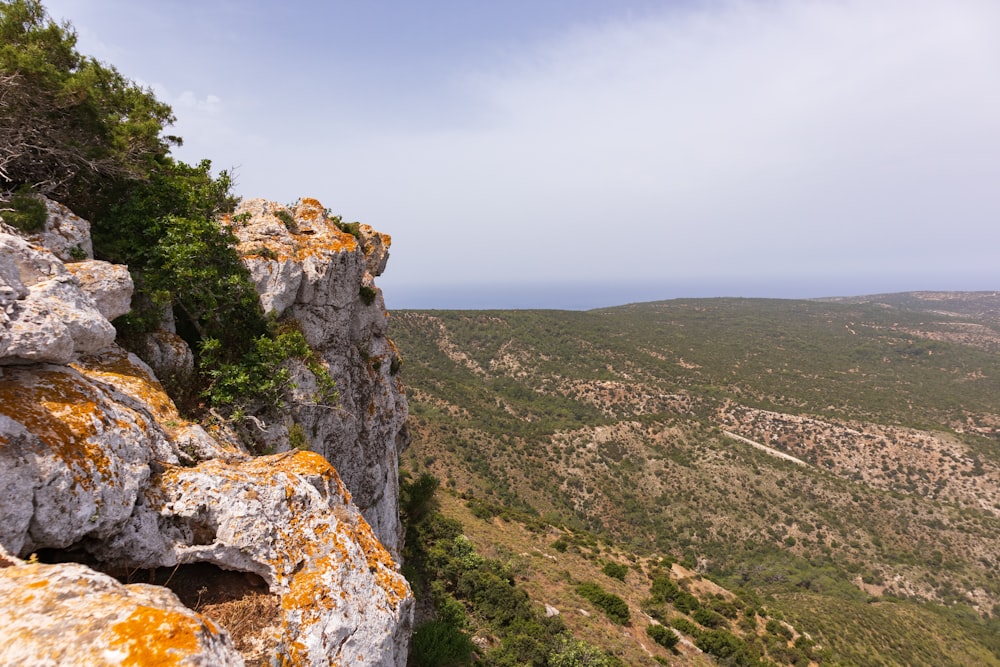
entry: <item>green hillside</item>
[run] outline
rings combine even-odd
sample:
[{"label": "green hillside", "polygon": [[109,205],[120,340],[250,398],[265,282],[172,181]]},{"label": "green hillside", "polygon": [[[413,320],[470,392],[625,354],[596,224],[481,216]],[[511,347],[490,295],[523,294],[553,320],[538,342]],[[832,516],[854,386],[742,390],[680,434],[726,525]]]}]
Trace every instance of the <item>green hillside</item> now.
[{"label": "green hillside", "polygon": [[[710,299],[638,304],[594,311],[405,311],[393,313],[391,333],[403,354],[414,441],[402,464],[414,474],[433,473],[446,489],[476,503],[514,510],[556,530],[596,535],[638,562],[664,557],[764,605],[816,640],[824,664],[1000,664],[1000,368],[997,296],[987,294],[910,294],[849,301]],[[633,592],[638,605],[649,590]],[[498,538],[481,538],[483,550]]]}]

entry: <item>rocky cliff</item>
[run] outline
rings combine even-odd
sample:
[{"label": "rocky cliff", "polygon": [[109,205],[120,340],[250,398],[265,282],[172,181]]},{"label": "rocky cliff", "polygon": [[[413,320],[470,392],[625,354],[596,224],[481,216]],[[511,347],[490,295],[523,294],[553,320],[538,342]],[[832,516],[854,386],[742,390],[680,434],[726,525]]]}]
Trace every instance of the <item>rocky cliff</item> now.
[{"label": "rocky cliff", "polygon": [[304,366],[292,367],[294,389],[280,418],[270,422],[258,434],[270,449],[288,448],[288,429],[295,425],[303,430],[307,447],[334,463],[357,505],[386,548],[397,555],[403,534],[398,519],[398,455],[410,441],[406,429],[407,405],[398,374],[400,363],[398,353],[386,334],[387,315],[380,290],[373,281],[385,268],[391,238],[359,223],[342,227],[328,217],[316,199],[303,199],[290,208],[260,199],[244,201],[228,221],[240,242],[238,248],[251,274],[266,314],[298,323],[311,349],[321,358],[338,385],[339,404],[332,408],[309,399],[316,391],[315,380]]},{"label": "rocky cliff", "polygon": [[[338,386],[340,404],[319,404],[311,400],[310,373],[293,368],[297,382],[286,412],[259,426],[272,454],[255,457],[223,428],[211,432],[182,418],[147,363],[116,345],[111,319],[127,311],[132,285],[126,268],[92,260],[86,222],[53,204],[45,232],[30,238],[0,224],[0,603],[16,621],[0,638],[0,663],[148,664],[222,665],[274,660],[286,664],[405,664],[413,598],[392,554],[399,548],[395,455],[405,443],[406,401],[393,371],[399,366],[385,332],[385,314],[372,278],[383,269],[388,238],[366,228],[355,236],[327,224],[318,203],[306,200],[294,209],[292,227],[274,228],[268,216],[277,206],[256,200],[246,203],[238,227],[242,250],[267,309],[296,321]],[[188,609],[167,588],[135,583],[139,575],[151,581],[171,584],[195,608],[204,599],[224,599],[232,609],[252,599],[267,610],[239,648],[221,625]],[[158,367],[181,369],[190,357],[182,342],[167,330],[151,338],[145,355]],[[291,448],[288,436],[293,427],[305,433],[308,448]]]}]

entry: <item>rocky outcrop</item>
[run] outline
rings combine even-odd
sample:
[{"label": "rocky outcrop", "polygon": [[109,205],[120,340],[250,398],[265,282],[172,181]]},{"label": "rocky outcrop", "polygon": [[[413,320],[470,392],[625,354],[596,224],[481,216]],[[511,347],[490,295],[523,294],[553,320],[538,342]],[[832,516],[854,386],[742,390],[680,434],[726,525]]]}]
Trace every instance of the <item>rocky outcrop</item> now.
[{"label": "rocky outcrop", "polygon": [[133,290],[133,282],[126,266],[95,260],[86,260],[67,264],[66,267],[77,279],[83,292],[93,299],[96,307],[103,317],[110,321],[129,312],[131,308],[131,301]]},{"label": "rocky outcrop", "polygon": [[[81,283],[54,254],[14,234],[12,228],[0,226],[0,364],[35,362],[67,363],[80,354],[96,351],[112,343],[115,337],[115,329],[101,313],[94,299],[82,288]],[[121,290],[131,291],[130,282],[128,287],[120,286]]]},{"label": "rocky outcrop", "polygon": [[295,391],[281,420],[270,429],[268,447],[287,450],[287,427],[293,424],[302,429],[310,449],[321,454],[335,466],[360,510],[384,545],[396,556],[401,545],[402,531],[398,518],[398,456],[408,443],[406,398],[397,374],[400,363],[397,350],[386,334],[388,321],[381,293],[372,281],[385,269],[391,238],[357,222],[346,225],[328,215],[320,202],[305,198],[290,208],[260,199],[244,201],[228,221],[240,242],[238,248],[251,274],[266,313],[297,322],[311,348],[323,361],[338,385],[339,404],[323,405],[309,399],[315,392],[315,380],[307,369],[293,367]]},{"label": "rocky outcrop", "polygon": [[[113,573],[205,563],[259,578],[281,606],[275,625],[256,638],[256,647],[283,664],[405,664],[414,599],[393,558],[354,505],[337,471],[320,454],[295,450],[264,457],[252,457],[221,427],[211,432],[181,418],[149,366],[113,343],[114,331],[107,318],[119,316],[132,286],[123,268],[87,260],[70,269],[54,255],[3,229],[0,235],[0,325],[0,445],[0,547],[16,557],[52,549]],[[17,645],[0,643],[0,663],[21,655],[80,656],[85,664],[168,659],[179,664],[240,664],[226,635],[210,621],[179,607],[173,595],[161,588],[125,586],[77,564],[47,565],[20,562],[11,556],[0,581],[0,615],[13,618],[26,609],[36,632],[17,624]],[[355,463],[355,468],[374,468],[391,489],[382,493],[395,513],[395,445],[402,428],[397,414],[380,417],[396,427],[389,444],[393,462]],[[396,399],[377,403],[365,421],[341,415],[338,435],[373,433],[379,409],[400,409]],[[338,378],[342,399],[356,410],[353,390],[373,386]],[[356,341],[349,319],[340,319],[343,339]],[[337,446],[368,457],[362,446],[338,442]],[[377,515],[395,536],[395,517]],[[93,607],[94,625],[88,625],[82,610]],[[72,605],[66,602],[70,588],[81,593]],[[346,413],[348,408],[324,406],[326,412]],[[55,639],[60,622],[67,633]],[[362,424],[350,431],[341,422]]]},{"label": "rocky outcrop", "polygon": [[288,654],[295,664],[315,664],[318,657],[326,656],[335,664],[405,664],[412,600],[407,584],[354,506],[335,471],[325,459],[312,452],[295,451],[247,460],[236,466],[212,459],[191,468],[171,467],[161,472],[147,490],[135,515],[102,555],[135,568],[207,561],[228,569],[258,574],[281,599],[280,631],[274,638],[274,652]]},{"label": "rocky outcrop", "polygon": [[241,667],[245,663],[225,630],[182,605],[175,595],[165,588],[141,584],[124,585],[110,577],[78,564],[49,565],[23,562],[0,551],[0,599],[9,612],[4,614],[4,628],[0,636],[0,665],[88,665],[97,667],[119,665],[183,665],[193,667]]},{"label": "rocky outcrop", "polygon": [[93,250],[90,231],[90,223],[76,215],[62,204],[46,199],[45,204],[47,211],[46,223],[41,231],[28,235],[27,239],[33,243],[47,249],[62,261],[67,263],[89,259],[93,259]]}]

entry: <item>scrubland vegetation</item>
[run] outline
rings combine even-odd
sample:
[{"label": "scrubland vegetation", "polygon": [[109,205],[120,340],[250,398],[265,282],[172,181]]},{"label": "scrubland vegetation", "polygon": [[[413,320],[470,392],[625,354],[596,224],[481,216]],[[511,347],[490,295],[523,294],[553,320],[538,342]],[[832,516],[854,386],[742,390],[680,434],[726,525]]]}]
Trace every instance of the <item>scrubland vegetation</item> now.
[{"label": "scrubland vegetation", "polygon": [[[609,627],[622,623],[602,610],[599,590],[631,602],[630,622],[640,613],[676,628],[693,643],[710,646],[723,665],[739,654],[789,665],[806,659],[826,664],[998,664],[1000,658],[1000,559],[1000,403],[1000,323],[986,295],[955,295],[953,310],[943,296],[929,304],[916,297],[870,303],[725,299],[672,301],[587,312],[527,311],[408,311],[393,313],[391,332],[404,356],[414,443],[402,462],[415,475],[430,473],[441,479],[442,491],[458,495],[478,522],[527,521],[538,537],[521,551],[540,549],[558,559],[590,553],[595,574],[548,574],[548,584],[579,601]],[[637,564],[664,557],[748,599],[795,630],[779,647],[780,626],[761,627],[758,642],[748,635],[750,620],[682,588],[665,612],[643,603],[650,583],[637,584],[638,571],[631,563],[622,580],[603,571],[604,547]],[[642,633],[611,633],[596,644],[613,656],[638,643],[649,649],[657,639]],[[733,433],[805,461],[799,466],[725,434]],[[696,659],[683,653],[659,656],[682,665]],[[504,540],[502,529],[483,537],[482,547]],[[579,545],[582,534],[594,536],[597,552]],[[731,634],[746,644],[745,652],[732,647]],[[532,591],[536,606],[550,601]]]}]

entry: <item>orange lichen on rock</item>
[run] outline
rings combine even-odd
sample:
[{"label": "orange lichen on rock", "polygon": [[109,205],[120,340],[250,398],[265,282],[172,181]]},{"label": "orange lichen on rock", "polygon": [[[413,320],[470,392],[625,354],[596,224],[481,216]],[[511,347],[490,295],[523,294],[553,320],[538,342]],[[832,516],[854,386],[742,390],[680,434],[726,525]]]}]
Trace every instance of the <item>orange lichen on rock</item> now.
[{"label": "orange lichen on rock", "polygon": [[307,197],[299,200],[298,204],[294,207],[294,214],[296,219],[312,222],[318,220],[326,220],[326,213],[324,207],[317,199]]},{"label": "orange lichen on rock", "polygon": [[[317,611],[329,609],[338,606],[338,599],[330,585],[326,575],[337,568],[336,561],[332,561],[329,555],[316,558],[304,569],[294,575],[290,583],[288,592],[282,596],[281,605],[284,610]],[[340,551],[345,547],[339,538],[335,538]]]},{"label": "orange lichen on rock", "polygon": [[[59,458],[69,467],[82,470],[88,469],[96,473],[105,484],[111,480],[111,464],[102,447],[93,439],[110,427],[117,427],[99,404],[100,396],[83,378],[71,371],[55,366],[30,372],[8,373],[0,387],[0,413],[21,424],[44,444],[48,452]],[[92,474],[78,474],[73,479],[86,489],[98,482]]]},{"label": "orange lichen on rock", "polygon": [[199,650],[199,635],[212,632],[205,625],[188,616],[179,613],[146,606],[138,606],[127,619],[111,626],[107,631],[110,635],[108,643],[110,649],[122,651],[125,655],[121,665],[139,667],[160,666],[165,667],[183,664],[184,659]]},{"label": "orange lichen on rock", "polygon": [[124,350],[114,346],[97,355],[87,356],[70,365],[87,377],[106,382],[143,403],[160,423],[179,420],[179,415],[175,406],[158,380],[144,368],[134,362],[132,357]]},{"label": "orange lichen on rock", "polygon": [[244,211],[252,216],[246,223],[233,230],[240,240],[237,249],[243,257],[263,261],[280,263],[290,260],[301,262],[310,257],[358,251],[358,241],[354,236],[342,230],[333,222],[327,218],[326,210],[318,200],[311,198],[303,198],[291,209],[272,202],[253,200],[246,203],[248,208]]},{"label": "orange lichen on rock", "polygon": [[321,455],[315,452],[307,450],[296,450],[291,452],[265,457],[260,457],[252,462],[264,470],[275,470],[297,475],[310,476],[318,476],[327,481],[331,482],[345,503],[350,503],[351,495],[342,482],[335,468]]},{"label": "orange lichen on rock", "polygon": [[387,602],[394,607],[412,594],[403,576],[395,570],[395,563],[391,556],[374,534],[369,524],[361,518],[357,525],[349,530],[350,534],[362,549],[366,556],[369,569],[373,574],[379,587],[386,592]]},{"label": "orange lichen on rock", "polygon": [[0,600],[4,600],[5,627],[0,636],[0,664],[61,664],[134,666],[215,665],[226,667],[242,664],[228,634],[186,607],[171,593],[159,587],[141,584],[124,585],[108,576],[76,563],[50,564],[21,562],[0,570]]}]

